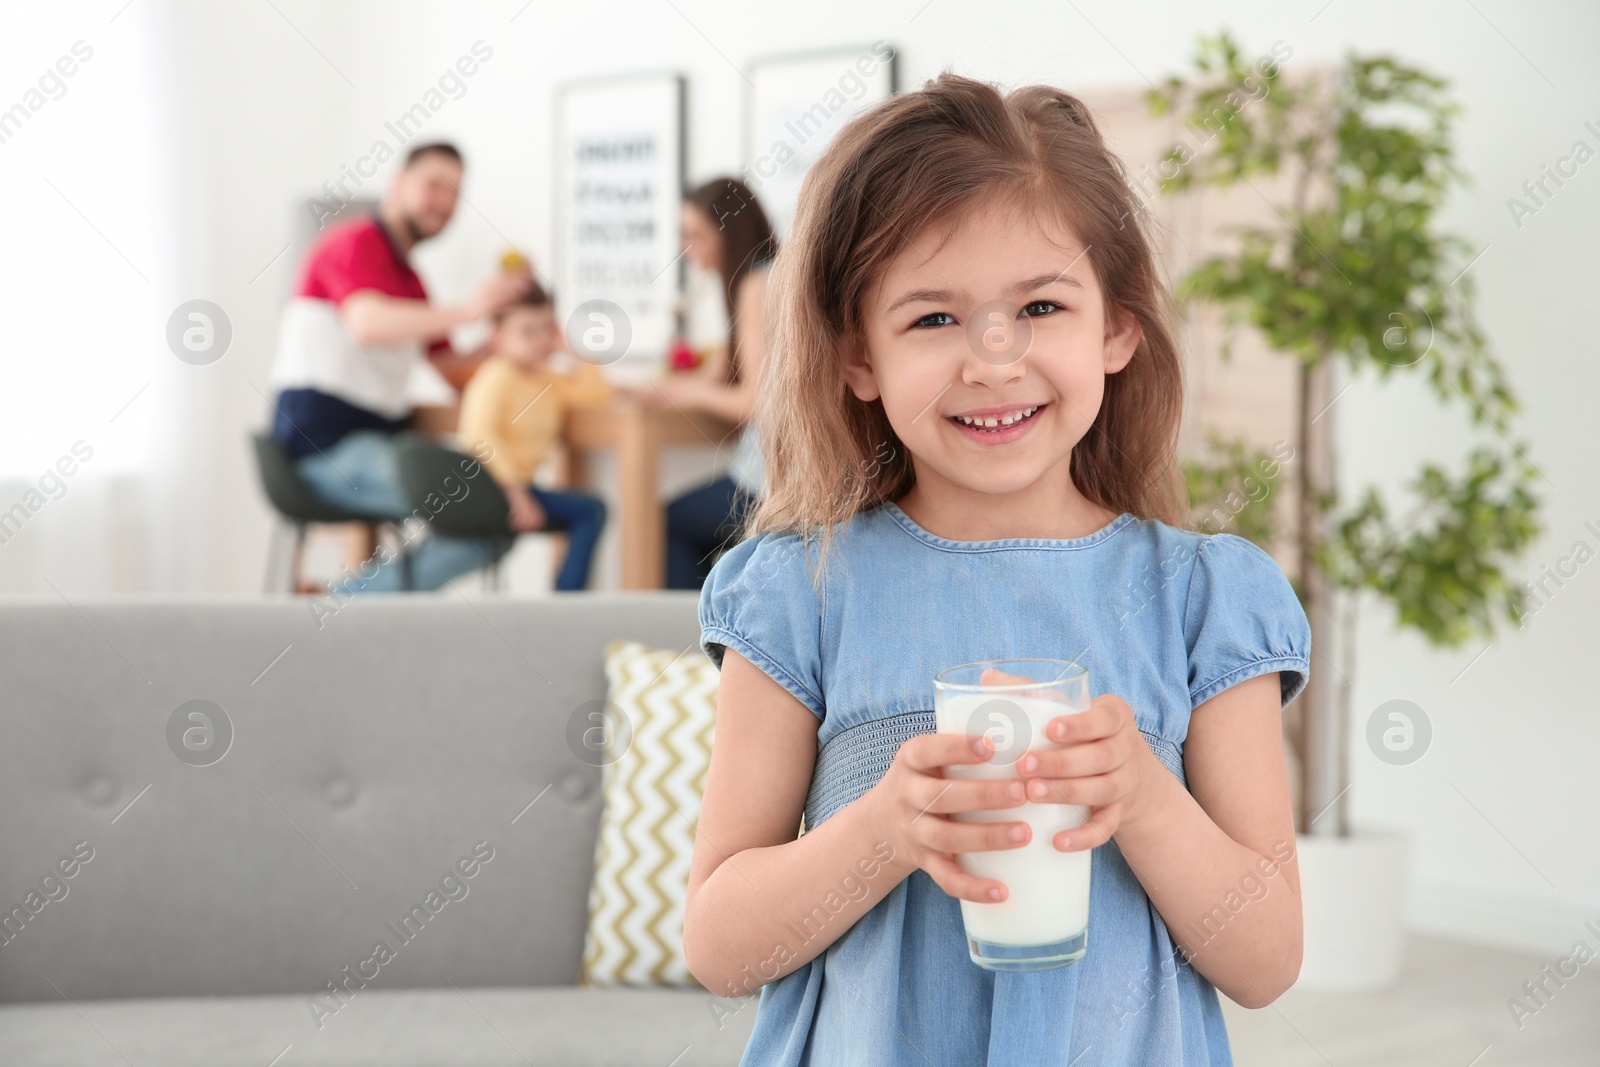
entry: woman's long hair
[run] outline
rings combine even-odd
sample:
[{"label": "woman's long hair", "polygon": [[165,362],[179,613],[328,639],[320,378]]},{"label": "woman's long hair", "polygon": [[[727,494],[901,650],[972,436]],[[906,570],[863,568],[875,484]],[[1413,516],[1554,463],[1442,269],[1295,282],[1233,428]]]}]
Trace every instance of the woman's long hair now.
[{"label": "woman's long hair", "polygon": [[730,385],[741,380],[737,349],[738,327],[736,312],[737,289],[740,282],[751,270],[771,263],[777,252],[777,241],[769,222],[755,195],[744,182],[736,178],[724,177],[711,180],[689,191],[683,199],[702,211],[712,225],[720,231],[722,252],[718,266],[729,324],[727,347]]},{"label": "woman's long hair", "polygon": [[844,126],[804,178],[791,234],[777,257],[771,279],[773,318],[754,420],[765,462],[765,492],[746,520],[744,537],[776,529],[821,537],[823,559],[835,527],[862,511],[899,498],[914,484],[914,467],[878,400],[863,402],[847,387],[841,353],[864,338],[863,305],[892,260],[929,226],[952,224],[980,204],[999,196],[1064,222],[1083,245],[1105,295],[1108,317],[1117,308],[1137,319],[1143,334],[1127,367],[1107,376],[1102,406],[1069,460],[1072,482],[1085,497],[1104,508],[1181,526],[1186,520],[1186,493],[1175,455],[1183,398],[1182,371],[1172,328],[1173,308],[1120,162],[1108,149],[1086,105],[1065,91],[1040,84],[1003,94],[996,86],[945,72],[919,90],[892,97]]}]

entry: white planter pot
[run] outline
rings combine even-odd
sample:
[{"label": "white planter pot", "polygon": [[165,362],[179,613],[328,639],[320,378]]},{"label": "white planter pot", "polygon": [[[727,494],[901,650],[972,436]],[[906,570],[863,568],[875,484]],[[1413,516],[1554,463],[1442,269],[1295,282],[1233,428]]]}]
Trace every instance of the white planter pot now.
[{"label": "white planter pot", "polygon": [[1297,844],[1304,913],[1304,957],[1296,988],[1332,992],[1374,991],[1390,987],[1397,981],[1400,971],[1410,851],[1409,837],[1395,833],[1360,832],[1348,837],[1298,835]]}]

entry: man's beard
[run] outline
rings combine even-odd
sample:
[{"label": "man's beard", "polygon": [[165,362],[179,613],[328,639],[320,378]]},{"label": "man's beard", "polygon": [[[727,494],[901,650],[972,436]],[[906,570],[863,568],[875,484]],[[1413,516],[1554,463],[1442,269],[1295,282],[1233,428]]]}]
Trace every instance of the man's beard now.
[{"label": "man's beard", "polygon": [[413,217],[409,215],[403,215],[401,222],[412,244],[420,243],[436,234],[424,231]]}]

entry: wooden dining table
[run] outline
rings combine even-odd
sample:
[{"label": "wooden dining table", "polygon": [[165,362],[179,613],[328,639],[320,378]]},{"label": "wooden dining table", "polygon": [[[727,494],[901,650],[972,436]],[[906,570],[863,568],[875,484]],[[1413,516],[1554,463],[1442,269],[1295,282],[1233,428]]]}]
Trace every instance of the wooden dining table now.
[{"label": "wooden dining table", "polygon": [[[665,578],[665,506],[660,497],[660,462],[667,449],[686,447],[717,448],[730,456],[739,425],[703,412],[686,412],[673,406],[655,407],[620,392],[615,401],[602,407],[570,409],[566,414],[560,470],[563,487],[592,490],[588,460],[593,453],[609,451],[616,455],[619,482],[617,499],[611,502],[621,542],[620,588],[627,590],[663,589]],[[445,434],[455,431],[457,411],[454,407],[418,408],[414,427],[422,432]]]},{"label": "wooden dining table", "polygon": [[661,455],[673,447],[714,447],[730,455],[738,425],[705,412],[685,412],[675,407],[657,408],[627,397],[621,397],[604,407],[569,410],[564,431],[565,484],[573,488],[590,487],[587,457],[598,450],[616,453],[619,485],[616,506],[621,544],[620,587],[626,590],[660,589],[664,586],[666,537],[665,506],[660,497],[659,478]]}]

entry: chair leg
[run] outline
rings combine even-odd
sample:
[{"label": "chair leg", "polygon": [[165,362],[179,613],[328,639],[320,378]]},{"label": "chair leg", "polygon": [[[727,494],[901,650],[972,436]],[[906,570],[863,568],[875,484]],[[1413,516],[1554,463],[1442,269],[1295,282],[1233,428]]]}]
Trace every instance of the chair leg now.
[{"label": "chair leg", "polygon": [[289,574],[290,590],[292,594],[297,594],[301,591],[302,583],[302,571],[304,548],[307,532],[307,523],[297,523],[295,537],[290,558]]},{"label": "chair leg", "polygon": [[501,541],[490,541],[488,550],[491,555],[491,561],[487,569],[487,580],[486,584],[489,591],[496,593],[501,592],[501,563],[505,554],[501,550]]},{"label": "chair leg", "polygon": [[280,544],[284,530],[284,524],[275,517],[270,532],[263,586],[264,593],[270,594],[276,591],[278,566],[278,560],[281,553]]},{"label": "chair leg", "polygon": [[399,564],[401,571],[401,579],[400,583],[402,591],[414,591],[413,563],[410,552],[405,544],[401,527],[395,524],[389,524],[388,531],[394,536],[399,556]]}]

